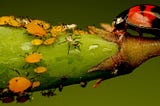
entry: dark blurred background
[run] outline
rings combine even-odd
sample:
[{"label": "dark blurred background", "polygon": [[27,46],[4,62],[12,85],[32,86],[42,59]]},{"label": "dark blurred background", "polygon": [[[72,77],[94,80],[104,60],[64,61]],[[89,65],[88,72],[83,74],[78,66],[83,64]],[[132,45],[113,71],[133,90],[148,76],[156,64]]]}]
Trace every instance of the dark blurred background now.
[{"label": "dark blurred background", "polygon": [[[39,92],[33,94],[34,99],[30,102],[27,102],[23,104],[12,103],[7,105],[14,106],[20,105],[27,106],[70,106],[160,106],[160,73],[160,58],[158,57],[149,60],[134,70],[134,72],[128,75],[123,76],[107,80],[102,83],[98,88],[94,89],[93,90],[92,85],[96,82],[94,81],[89,83],[86,88],[82,88],[78,85],[74,85],[63,88],[65,89],[61,93],[57,91],[57,96],[51,97],[50,98],[46,97],[42,97]],[[36,19],[44,20],[53,24],[54,25],[61,23],[66,23],[70,24],[75,23],[79,25],[79,27],[84,28],[88,25],[94,25],[100,28],[99,23],[104,22],[111,24],[114,17],[124,10],[134,5],[141,4],[151,4],[160,5],[160,1],[158,0],[116,0],[78,0],[80,1],[72,0],[63,0],[65,1],[59,0],[0,0],[0,16],[8,15],[21,16],[27,16],[31,18]],[[6,104],[0,104],[2,106]]]}]

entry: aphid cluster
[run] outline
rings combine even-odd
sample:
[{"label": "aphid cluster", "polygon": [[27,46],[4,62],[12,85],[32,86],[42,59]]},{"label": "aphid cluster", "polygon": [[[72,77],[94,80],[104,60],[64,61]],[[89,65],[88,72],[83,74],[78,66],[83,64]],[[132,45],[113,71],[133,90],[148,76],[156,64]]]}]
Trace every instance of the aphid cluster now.
[{"label": "aphid cluster", "polygon": [[4,26],[5,25],[16,27],[18,27],[25,28],[27,33],[28,33],[33,36],[32,42],[31,40],[32,45],[37,46],[39,46],[43,44],[46,45],[51,45],[55,42],[57,38],[60,34],[61,33],[67,33],[68,31],[74,34],[87,34],[91,31],[86,31],[78,29],[77,30],[77,25],[75,24],[69,24],[71,25],[66,24],[62,24],[55,26],[53,26],[48,23],[44,21],[38,20],[33,20],[29,18],[23,18],[11,16],[4,16],[0,17],[0,25]]},{"label": "aphid cluster", "polygon": [[40,86],[40,81],[35,81],[31,78],[28,78],[28,76],[21,76],[19,72],[18,71],[17,69],[16,71],[18,75],[19,76],[11,78],[8,82],[8,88],[2,89],[0,91],[0,100],[4,103],[10,103],[14,101],[17,101],[17,103],[23,103],[29,100],[31,100],[32,97],[30,96],[32,95],[31,90],[35,88]]},{"label": "aphid cluster", "polygon": [[[29,80],[23,80],[25,79],[21,77],[21,78],[16,77],[16,78],[11,79],[9,82],[9,87],[5,89],[1,89],[0,92],[0,99],[2,102],[3,103],[10,103],[16,101],[18,102],[16,103],[23,103],[29,100],[31,100],[31,93],[30,93],[26,91],[25,90],[29,89],[31,85],[30,85],[31,83],[30,82],[28,83]],[[25,81],[24,83],[20,81]],[[16,79],[18,80],[15,80]],[[16,81],[18,82],[15,82]],[[13,85],[14,84],[16,85]]]},{"label": "aphid cluster", "polygon": [[[79,39],[81,34],[89,34],[89,31],[86,31],[78,29],[76,24],[72,24],[70,25],[66,24],[62,24],[55,26],[53,26],[48,23],[44,21],[38,20],[33,20],[29,18],[25,18],[10,16],[4,16],[0,17],[0,26],[7,26],[26,29],[26,33],[28,33],[28,36],[32,36],[31,43],[36,49],[37,50],[31,53],[26,53],[26,54],[23,58],[24,63],[23,70],[28,74],[25,76],[20,74],[19,70],[18,70],[14,68],[12,69],[18,73],[18,75],[8,80],[8,88],[0,90],[0,100],[4,103],[10,103],[14,101],[17,101],[18,103],[22,103],[27,101],[31,99],[31,91],[37,87],[41,86],[41,82],[36,79],[38,78],[32,78],[28,77],[31,71],[36,75],[40,75],[47,72],[47,66],[44,66],[44,62],[42,65],[43,58],[43,54],[39,52],[38,48],[43,45],[44,46],[51,46],[55,43],[57,39],[61,34],[61,33],[65,33],[69,35],[65,38],[65,42],[68,42],[68,53],[71,48],[77,49],[80,50],[80,44]],[[45,90],[41,92],[43,96],[47,96],[48,97],[53,96],[55,95],[54,91],[56,90]],[[59,91],[62,91],[63,87],[63,83],[56,87],[59,88]],[[87,85],[84,83],[80,85],[83,86]],[[33,71],[32,68],[29,67],[33,67]]]},{"label": "aphid cluster", "polygon": [[43,57],[41,53],[36,52],[32,52],[34,53],[28,54],[28,55],[24,57],[24,60],[26,64],[28,67],[24,68],[26,69],[30,67],[28,66],[34,65],[34,67],[35,67],[33,71],[38,74],[39,74],[43,73],[47,71],[47,68],[43,66],[40,65],[42,64],[37,64],[41,62],[42,58]]}]

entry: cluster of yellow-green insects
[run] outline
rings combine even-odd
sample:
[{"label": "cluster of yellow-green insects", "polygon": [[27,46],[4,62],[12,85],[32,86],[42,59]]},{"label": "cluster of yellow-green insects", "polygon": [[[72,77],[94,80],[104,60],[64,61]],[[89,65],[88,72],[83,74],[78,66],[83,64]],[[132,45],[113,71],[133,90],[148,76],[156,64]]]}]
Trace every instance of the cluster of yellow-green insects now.
[{"label": "cluster of yellow-green insects", "polygon": [[[78,29],[76,24],[66,25],[68,24],[62,24],[55,26],[53,26],[48,23],[44,21],[38,20],[33,20],[29,18],[23,18],[12,16],[3,16],[1,17],[0,18],[0,26],[7,26],[20,28],[24,28],[28,34],[28,35],[33,36],[33,39],[31,40],[31,44],[34,46],[38,47],[42,45],[50,46],[51,45],[55,43],[57,38],[60,36],[59,33],[68,33],[67,31],[71,32],[71,33],[79,35],[80,34],[86,34],[93,33],[90,31],[86,31]],[[16,99],[16,101],[21,103],[26,101],[29,100],[30,100],[30,96],[31,94],[27,92],[24,92],[28,89],[37,87],[41,85],[41,82],[39,81],[34,81],[34,82],[25,77],[21,76],[17,76],[9,80],[8,85],[8,89],[4,89],[0,90],[0,94],[1,98],[0,98],[3,103],[9,103],[15,100],[14,96],[18,97]],[[43,56],[38,50],[32,53],[27,53],[26,57],[25,55],[24,58],[24,62],[27,64],[36,64],[42,61],[43,57]],[[72,36],[68,36],[65,41],[69,43],[69,49],[70,47],[72,44],[75,48],[80,49],[80,42],[75,40],[76,39],[72,39]],[[33,71],[36,73],[40,74],[45,72],[47,71],[47,67],[39,65],[36,66]],[[49,91],[42,91],[42,95],[47,96],[53,96],[54,94],[52,90],[47,90]],[[68,54],[69,52],[69,50],[68,49]]]}]

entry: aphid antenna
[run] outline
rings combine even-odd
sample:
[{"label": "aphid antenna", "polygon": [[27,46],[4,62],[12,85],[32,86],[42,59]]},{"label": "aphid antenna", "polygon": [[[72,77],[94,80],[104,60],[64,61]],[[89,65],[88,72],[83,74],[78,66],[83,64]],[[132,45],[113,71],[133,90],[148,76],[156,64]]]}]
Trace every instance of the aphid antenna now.
[{"label": "aphid antenna", "polygon": [[29,79],[32,81],[35,81],[36,78],[40,76],[40,74],[37,74]]},{"label": "aphid antenna", "polygon": [[10,68],[8,69],[10,69],[17,73],[19,77],[20,75],[21,77],[21,73],[15,68],[8,67]]},{"label": "aphid antenna", "polygon": [[39,53],[40,55],[40,52],[38,52],[39,46],[35,47],[35,48],[31,53],[31,54],[35,53]]},{"label": "aphid antenna", "polygon": [[25,73],[26,75],[24,76],[28,77],[29,76],[29,72],[27,70]]}]

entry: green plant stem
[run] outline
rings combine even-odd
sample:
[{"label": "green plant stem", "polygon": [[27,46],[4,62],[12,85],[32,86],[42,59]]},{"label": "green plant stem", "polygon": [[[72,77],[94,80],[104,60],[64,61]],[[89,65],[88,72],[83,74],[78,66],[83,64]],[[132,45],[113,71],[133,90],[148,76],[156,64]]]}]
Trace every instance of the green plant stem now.
[{"label": "green plant stem", "polygon": [[[107,79],[132,72],[133,70],[145,61],[152,57],[160,55],[160,40],[148,38],[143,38],[127,36],[123,36],[122,40],[118,42],[119,38],[112,33],[99,29],[92,27],[90,29],[97,34],[93,35],[89,34],[83,35],[76,35],[69,33],[62,33],[60,37],[58,37],[55,43],[51,45],[47,46],[48,45],[33,46],[31,43],[32,39],[36,38],[36,37],[27,33],[26,30],[20,28],[16,28],[4,26],[5,27],[0,27],[0,85],[1,89],[8,88],[8,81],[14,77],[21,76],[25,77],[33,82],[38,81],[40,82],[40,86],[39,86],[29,90],[34,91],[39,91],[41,90],[57,88],[61,86],[65,86],[75,84],[82,82],[88,82],[92,80],[100,78],[103,79]],[[25,63],[24,58],[28,55],[33,53],[36,52],[42,54],[42,60],[35,64]],[[79,36],[76,40],[78,41],[80,46],[76,49],[74,43],[66,40],[68,36],[75,37]],[[35,73],[34,70],[38,66],[43,66],[47,68],[47,72],[39,74]]]},{"label": "green plant stem", "polygon": [[[95,74],[91,75],[92,77],[88,74],[87,70],[103,61],[104,60],[108,58],[117,53],[118,49],[118,45],[115,43],[106,41],[95,35],[76,35],[69,33],[64,33],[60,34],[60,35],[52,45],[44,45],[36,46],[32,45],[31,41],[37,37],[30,35],[26,32],[26,30],[20,28],[6,27],[0,27],[0,46],[1,44],[0,51],[1,51],[0,55],[0,77],[1,81],[0,82],[1,89],[3,89],[8,88],[8,84],[9,80],[13,78],[18,76],[22,76],[25,77],[33,82],[39,81],[41,85],[37,87],[32,89],[33,90],[42,90],[47,89],[56,88],[61,85],[68,85],[76,83],[82,81],[87,81],[92,79],[95,77],[99,77]],[[28,56],[34,53],[39,53],[43,56],[42,57],[41,61],[37,63],[28,63],[24,61],[26,56]],[[47,68],[47,72],[46,72],[39,74],[34,72],[34,69],[39,66],[42,66]],[[77,38],[78,39],[74,39],[79,42],[79,48],[75,48],[75,46],[72,41],[67,41],[67,37]]]}]

